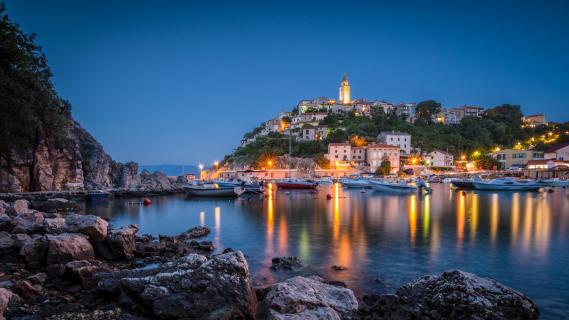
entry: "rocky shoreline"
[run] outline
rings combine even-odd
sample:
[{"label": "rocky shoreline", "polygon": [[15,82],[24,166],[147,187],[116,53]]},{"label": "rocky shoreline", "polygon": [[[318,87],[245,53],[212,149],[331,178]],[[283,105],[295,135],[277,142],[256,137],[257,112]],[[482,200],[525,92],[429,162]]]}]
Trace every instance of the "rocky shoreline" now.
[{"label": "rocky shoreline", "polygon": [[[137,225],[130,225],[112,228],[107,221],[94,215],[78,214],[73,201],[60,199],[50,202],[31,195],[32,201],[22,199],[0,200],[0,318],[15,319],[538,319],[539,308],[526,296],[495,281],[457,270],[448,271],[436,276],[425,276],[402,286],[393,294],[369,295],[358,299],[344,283],[318,277],[295,277],[261,288],[254,285],[245,255],[238,250],[226,249],[223,253],[215,254],[212,242],[198,240],[209,233],[208,228],[196,227],[176,236],[163,236],[139,235]],[[275,269],[291,269],[302,262],[294,257],[275,257],[273,264]]]}]

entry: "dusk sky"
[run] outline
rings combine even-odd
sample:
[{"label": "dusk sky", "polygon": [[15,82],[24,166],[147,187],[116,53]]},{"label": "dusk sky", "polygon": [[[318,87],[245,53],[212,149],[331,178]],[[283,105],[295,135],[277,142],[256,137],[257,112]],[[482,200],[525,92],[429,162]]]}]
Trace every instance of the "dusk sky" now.
[{"label": "dusk sky", "polygon": [[503,103],[520,104],[524,113],[545,113],[550,121],[567,121],[569,101],[569,1],[500,2],[458,1],[377,2],[373,4],[358,2],[267,1],[258,3],[205,1],[200,3],[176,1],[50,1],[6,0],[7,12],[27,32],[35,32],[54,74],[54,83],[60,95],[72,102],[74,117],[100,141],[111,156],[118,161],[134,160],[142,164],[211,164],[237,147],[243,134],[282,111],[292,109],[300,99],[324,96],[336,98],[342,74],[348,73],[353,98],[384,99],[393,102],[416,102],[427,99],[439,100],[447,108],[466,104],[490,107]]}]

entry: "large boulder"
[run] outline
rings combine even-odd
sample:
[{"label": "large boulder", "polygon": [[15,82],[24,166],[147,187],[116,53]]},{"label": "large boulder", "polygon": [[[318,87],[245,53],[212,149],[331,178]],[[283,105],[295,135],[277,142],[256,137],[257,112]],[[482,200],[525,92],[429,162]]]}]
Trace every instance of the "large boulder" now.
[{"label": "large boulder", "polygon": [[4,320],[4,313],[10,301],[14,295],[10,290],[4,288],[0,288],[0,319]]},{"label": "large boulder", "polygon": [[528,297],[491,279],[482,278],[470,273],[457,270],[451,270],[436,276],[425,276],[402,286],[395,294],[367,296],[363,298],[362,305],[358,311],[358,318],[363,319],[375,319],[379,318],[392,319],[511,319],[539,319],[539,309]]},{"label": "large boulder", "polygon": [[82,234],[65,233],[58,235],[47,235],[48,248],[47,259],[47,264],[63,264],[75,260],[94,260],[94,253],[92,245],[88,241],[86,236]]},{"label": "large boulder", "polygon": [[0,213],[0,231],[10,231],[14,227],[14,223],[12,218],[8,215],[3,213]]},{"label": "large boulder", "polygon": [[54,234],[61,233],[65,232],[65,219],[60,217],[57,217],[53,218],[48,218],[44,219],[44,232],[48,234]]},{"label": "large boulder", "polygon": [[88,215],[70,214],[65,217],[65,229],[69,232],[76,233],[80,233],[88,235],[91,241],[96,241],[103,240],[107,236],[107,232],[108,222],[101,218],[93,215]]},{"label": "large boulder", "polygon": [[7,211],[8,213],[14,216],[29,212],[30,211],[29,206],[29,202],[26,200],[20,199],[13,202],[10,207]]},{"label": "large boulder", "polygon": [[37,210],[43,212],[49,213],[62,212],[69,212],[74,211],[76,212],[81,210],[81,206],[77,202],[62,198],[53,198],[42,201],[32,201],[32,207]]},{"label": "large boulder", "polygon": [[259,317],[265,319],[351,319],[356,313],[358,307],[358,303],[356,298],[351,290],[346,288],[332,285],[325,283],[324,280],[318,277],[309,277],[309,278],[297,276],[275,284],[268,288],[265,297],[260,302]]},{"label": "large boulder", "polygon": [[8,233],[4,231],[0,231],[0,254],[5,254],[10,252],[14,250],[15,248],[15,242],[11,234]]},{"label": "large boulder", "polygon": [[112,293],[121,297],[121,301],[135,301],[143,305],[130,307],[149,310],[151,318],[168,319],[178,319],[182,318],[199,319],[255,319],[257,301],[252,284],[247,262],[242,253],[238,251],[215,256],[210,260],[198,255],[191,255],[163,265],[157,269],[131,270],[99,275],[97,285],[100,292],[108,294]]},{"label": "large boulder", "polygon": [[48,246],[47,237],[40,235],[34,235],[26,238],[21,236],[16,235],[17,239],[22,237],[22,242],[20,250],[20,254],[24,259],[29,266],[36,268],[41,266],[45,263],[47,256]]},{"label": "large boulder", "polygon": [[115,229],[110,231],[105,239],[96,243],[95,246],[98,254],[108,260],[129,260],[134,258],[136,249],[136,235],[138,231],[138,227],[135,223],[130,225],[124,226],[119,229]]},{"label": "large boulder", "polygon": [[200,226],[196,226],[176,236],[177,239],[183,241],[191,239],[193,239],[206,236],[211,232],[208,228]]},{"label": "large boulder", "polygon": [[15,226],[12,230],[13,233],[26,233],[31,234],[37,232],[41,232],[44,228],[44,221],[45,219],[42,213],[31,210],[33,211],[22,212],[15,216],[13,220]]},{"label": "large boulder", "polygon": [[99,266],[92,263],[86,260],[78,260],[69,262],[65,266],[64,276],[70,281],[78,283],[84,288],[89,288],[95,286],[95,281],[94,277],[95,273],[100,272],[109,272],[108,268]]}]

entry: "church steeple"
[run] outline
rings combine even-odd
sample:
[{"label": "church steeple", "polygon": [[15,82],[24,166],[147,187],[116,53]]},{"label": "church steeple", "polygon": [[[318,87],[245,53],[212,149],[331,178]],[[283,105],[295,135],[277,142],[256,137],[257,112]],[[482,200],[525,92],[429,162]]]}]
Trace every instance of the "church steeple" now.
[{"label": "church steeple", "polygon": [[345,74],[344,73],[339,89],[339,99],[340,103],[345,104],[350,104],[350,87],[348,81],[347,75]]}]

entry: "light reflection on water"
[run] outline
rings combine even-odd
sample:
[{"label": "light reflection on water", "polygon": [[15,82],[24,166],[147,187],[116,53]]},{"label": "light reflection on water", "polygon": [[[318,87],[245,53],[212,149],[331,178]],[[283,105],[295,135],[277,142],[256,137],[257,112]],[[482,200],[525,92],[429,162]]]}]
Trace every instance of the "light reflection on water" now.
[{"label": "light reflection on water", "polygon": [[[398,286],[419,276],[457,268],[494,278],[528,295],[541,306],[543,318],[556,318],[569,317],[569,291],[564,286],[569,280],[568,264],[569,190],[558,189],[553,193],[510,192],[506,193],[453,191],[447,185],[434,185],[431,195],[386,195],[367,191],[342,189],[339,185],[320,188],[318,194],[303,191],[283,192],[269,187],[267,199],[252,196],[250,200],[187,199],[182,195],[155,197],[151,206],[128,205],[128,200],[118,199],[108,204],[99,204],[86,207],[88,212],[112,217],[111,222],[116,227],[132,223],[139,224],[141,233],[174,235],[198,224],[212,229],[206,240],[211,240],[218,251],[230,247],[241,250],[246,254],[257,285],[268,284],[298,274],[308,275],[317,274],[330,279],[343,281],[358,294],[373,292],[393,292]],[[273,256],[297,255],[308,266],[295,272],[275,272],[269,269]],[[332,265],[346,266],[348,270],[339,272],[331,269]],[[327,194],[332,196],[331,200],[326,199]]]}]

